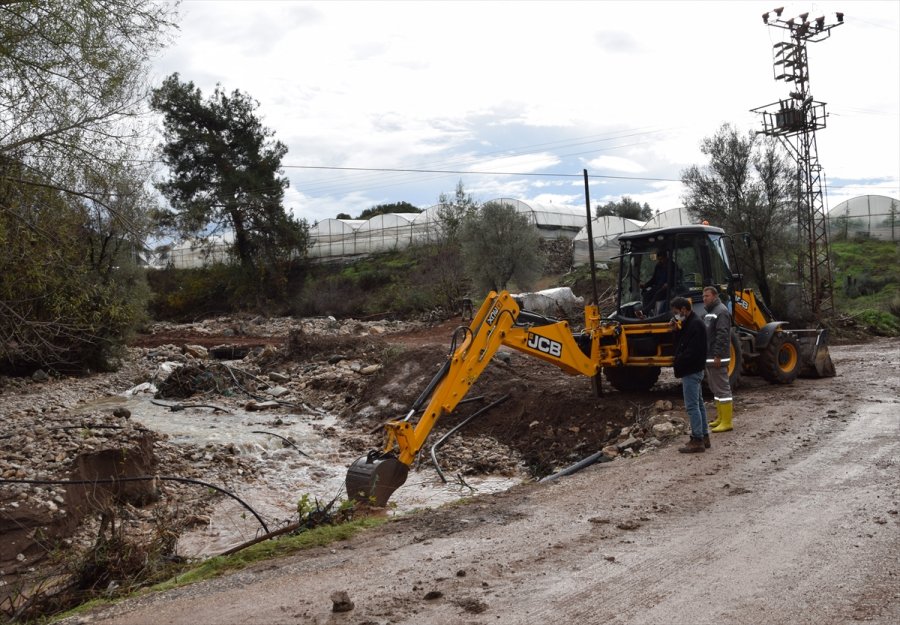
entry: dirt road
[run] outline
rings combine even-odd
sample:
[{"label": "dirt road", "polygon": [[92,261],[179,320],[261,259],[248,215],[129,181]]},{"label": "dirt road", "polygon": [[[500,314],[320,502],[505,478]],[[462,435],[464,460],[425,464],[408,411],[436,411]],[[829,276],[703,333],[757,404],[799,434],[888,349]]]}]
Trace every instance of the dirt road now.
[{"label": "dirt road", "polygon": [[[477,497],[464,504],[398,519],[348,542],[259,565],[235,575],[128,602],[79,619],[94,623],[347,623],[626,623],[630,624],[773,623],[843,624],[851,622],[900,623],[900,342],[880,341],[831,349],[839,376],[823,380],[798,380],[792,387],[774,387],[751,378],[737,394],[734,432],[715,435],[710,453],[682,456],[673,443],[653,453],[596,466],[549,484],[525,484],[503,494]],[[345,590],[356,607],[346,613],[332,613],[331,593]]]}]

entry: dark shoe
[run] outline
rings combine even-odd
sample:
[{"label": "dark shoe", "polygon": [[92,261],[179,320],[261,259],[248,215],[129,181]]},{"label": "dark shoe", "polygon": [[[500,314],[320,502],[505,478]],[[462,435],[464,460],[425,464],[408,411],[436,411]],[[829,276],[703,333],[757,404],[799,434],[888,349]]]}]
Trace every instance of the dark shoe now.
[{"label": "dark shoe", "polygon": [[679,448],[678,451],[682,453],[701,453],[705,451],[704,443],[702,439],[691,438],[689,442],[684,446]]},{"label": "dark shoe", "polygon": [[711,446],[710,438],[709,434],[705,434],[703,438],[703,442],[704,446],[705,449],[709,449]]}]

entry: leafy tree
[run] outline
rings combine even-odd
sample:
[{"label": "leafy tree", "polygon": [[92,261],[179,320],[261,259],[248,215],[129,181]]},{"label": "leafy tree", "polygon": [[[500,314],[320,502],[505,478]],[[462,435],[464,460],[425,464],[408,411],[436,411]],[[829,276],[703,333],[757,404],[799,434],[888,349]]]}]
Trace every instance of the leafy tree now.
[{"label": "leafy tree", "polygon": [[422,210],[407,202],[402,201],[397,203],[381,204],[365,210],[359,215],[358,219],[367,220],[380,214],[393,213],[421,213]]},{"label": "leafy tree", "polygon": [[448,310],[454,310],[465,293],[468,285],[463,265],[459,234],[464,217],[477,209],[477,204],[472,196],[466,192],[460,179],[453,195],[441,193],[439,197],[434,239],[417,249],[418,262],[422,269],[422,275],[426,276],[443,301]]},{"label": "leafy tree", "polygon": [[596,217],[613,216],[643,221],[649,221],[653,216],[653,212],[648,203],[641,204],[627,196],[623,196],[619,202],[611,201],[602,206],[598,205],[596,211]]},{"label": "leafy tree", "polygon": [[152,93],[151,106],[163,115],[165,143],[162,147],[163,159],[170,169],[170,178],[157,186],[172,206],[156,215],[160,225],[183,236],[207,236],[228,230],[233,233],[232,253],[244,270],[250,285],[284,284],[284,275],[278,266],[296,255],[304,255],[310,241],[307,221],[294,219],[283,207],[283,199],[288,180],[281,175],[281,162],[288,149],[281,142],[272,140],[274,133],[262,126],[256,114],[258,103],[245,93],[234,91],[229,95],[218,86],[208,100],[204,101],[200,90],[191,82],[182,82],[177,73],[170,76]]},{"label": "leafy tree", "polygon": [[900,208],[900,204],[897,200],[891,199],[891,201],[887,216],[882,225],[890,227],[891,235],[890,241],[896,241],[897,239],[896,233],[898,220],[898,208]]},{"label": "leafy tree", "polygon": [[0,369],[15,371],[46,367],[58,370],[107,369],[132,328],[142,320],[149,295],[141,267],[142,242],[131,234],[135,229],[142,230],[140,221],[146,213],[147,197],[141,180],[105,177],[89,182],[88,189],[114,206],[115,214],[88,198],[76,204],[62,191],[44,186],[4,186],[0,192],[0,201],[5,209],[0,212],[0,273],[4,278],[0,283]]},{"label": "leafy tree", "polygon": [[339,220],[343,219],[347,220],[351,220],[353,218],[347,213],[338,213],[336,217],[336,219],[340,219]]},{"label": "leafy tree", "polygon": [[749,244],[735,246],[740,261],[757,285],[764,300],[772,304],[772,288],[768,278],[788,249],[796,249],[796,230],[790,226],[794,223],[797,197],[796,168],[774,140],[761,138],[754,133],[741,134],[729,124],[723,124],[715,134],[701,141],[701,150],[710,160],[704,167],[692,166],[682,173],[682,180],[687,190],[683,200],[690,216],[696,220],[705,220],[733,234],[742,234]]},{"label": "leafy tree", "polygon": [[486,290],[498,291],[506,288],[512,281],[521,288],[529,288],[542,271],[544,258],[540,251],[540,238],[526,216],[517,212],[513,206],[503,203],[489,202],[476,211],[468,213],[463,221],[460,233],[464,261],[467,272],[475,285]]},{"label": "leafy tree", "polygon": [[27,0],[0,3],[0,154],[0,324],[0,367],[19,370],[41,366],[68,368],[105,366],[129,328],[139,321],[146,298],[143,282],[133,263],[146,231],[145,213],[150,201],[142,182],[149,176],[139,164],[145,132],[140,116],[145,112],[146,78],[152,56],[164,43],[176,4],[149,0]]},{"label": "leafy tree", "polygon": [[450,246],[458,244],[460,229],[465,218],[477,210],[478,206],[472,195],[466,192],[461,179],[457,184],[455,191],[452,196],[445,193],[440,194],[437,211],[438,223],[438,238]]}]

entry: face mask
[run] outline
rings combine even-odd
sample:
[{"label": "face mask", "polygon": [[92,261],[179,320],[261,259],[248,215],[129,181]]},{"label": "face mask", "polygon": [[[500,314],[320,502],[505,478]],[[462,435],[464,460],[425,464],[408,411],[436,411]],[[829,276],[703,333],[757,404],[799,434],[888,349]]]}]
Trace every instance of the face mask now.
[{"label": "face mask", "polygon": [[685,318],[685,316],[684,315],[680,313],[676,313],[674,316],[676,320],[680,322],[684,320]]}]

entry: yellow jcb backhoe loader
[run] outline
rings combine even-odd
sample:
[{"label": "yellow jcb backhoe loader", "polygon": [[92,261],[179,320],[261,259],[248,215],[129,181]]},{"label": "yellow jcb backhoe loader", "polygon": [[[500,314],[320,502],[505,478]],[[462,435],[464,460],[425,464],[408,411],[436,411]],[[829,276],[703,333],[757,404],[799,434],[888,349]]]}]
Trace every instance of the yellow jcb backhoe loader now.
[{"label": "yellow jcb backhoe loader", "polygon": [[774,321],[749,289],[738,288],[741,274],[733,272],[728,238],[722,229],[697,224],[620,235],[619,284],[616,311],[603,319],[595,303],[584,308],[584,330],[574,333],[567,321],[553,319],[521,309],[509,292],[490,292],[469,325],[458,328],[451,338],[451,350],[447,360],[403,418],[385,423],[385,445],[356,460],[347,471],[346,486],[349,498],[384,506],[393,492],[405,482],[408,471],[438,420],[453,411],[503,345],[553,364],[569,374],[590,377],[595,395],[601,395],[601,373],[619,391],[646,391],[656,383],[662,367],[673,366],[673,335],[668,301],[677,294],[691,299],[696,313],[703,317],[702,286],[717,284],[735,318],[728,372],[734,386],[742,373],[761,375],[772,383],[791,383],[803,369],[817,376],[834,375],[823,331],[811,330],[802,338],[784,328],[785,322]]}]

